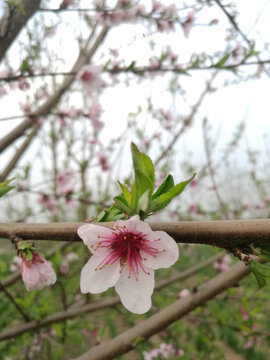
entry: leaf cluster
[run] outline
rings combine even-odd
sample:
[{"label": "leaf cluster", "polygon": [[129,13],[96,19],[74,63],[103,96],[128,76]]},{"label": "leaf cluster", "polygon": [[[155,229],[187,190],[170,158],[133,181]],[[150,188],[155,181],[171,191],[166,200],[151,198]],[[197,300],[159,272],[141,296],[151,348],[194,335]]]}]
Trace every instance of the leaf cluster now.
[{"label": "leaf cluster", "polygon": [[134,172],[134,180],[131,191],[127,186],[118,181],[120,187],[122,192],[113,198],[114,202],[110,208],[101,212],[95,220],[99,222],[104,222],[113,221],[125,218],[138,214],[142,220],[143,220],[166,207],[172,200],[174,198],[181,194],[186,186],[195,176],[195,174],[189,179],[175,185],[172,175],[168,174],[159,187],[155,191],[155,172],[153,164],[150,158],[145,154],[139,151],[138,147],[132,142],[131,148]]}]

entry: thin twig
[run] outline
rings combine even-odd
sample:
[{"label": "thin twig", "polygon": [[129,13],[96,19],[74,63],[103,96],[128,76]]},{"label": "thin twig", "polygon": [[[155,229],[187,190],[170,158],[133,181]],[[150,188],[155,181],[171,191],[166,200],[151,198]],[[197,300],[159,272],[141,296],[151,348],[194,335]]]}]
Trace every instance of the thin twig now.
[{"label": "thin twig", "polygon": [[[171,72],[180,74],[184,74],[190,71],[196,71],[203,70],[201,71],[217,69],[214,63],[213,65],[207,66],[187,66],[163,67],[153,68],[149,66],[137,67],[118,67],[110,69],[104,69],[104,72],[107,72],[113,74],[128,73],[132,73],[136,75],[142,75],[148,72],[152,73],[165,72]],[[16,75],[12,76],[0,77],[0,81],[10,82],[17,81],[22,77],[25,78],[34,78],[45,77],[68,76],[75,76],[78,72],[71,71],[69,72],[54,72],[30,74],[24,74]],[[242,61],[234,64],[228,65],[224,65],[218,68],[220,70],[228,70],[228,71],[244,66],[250,66],[268,64],[270,63],[270,59],[265,59],[267,60],[263,60],[244,62]]]},{"label": "thin twig", "polygon": [[229,219],[229,215],[227,209],[227,208],[221,197],[216,180],[215,171],[213,167],[212,161],[210,140],[208,136],[208,133],[207,120],[205,119],[204,118],[202,130],[203,128],[203,139],[204,147],[206,155],[208,171],[209,171],[210,177],[212,184],[212,186],[221,209],[222,213],[226,219]]},{"label": "thin twig", "polygon": [[[88,313],[102,308],[111,307],[116,305],[120,303],[120,298],[110,298],[112,299],[100,300],[84,306],[82,305],[73,306],[69,309],[64,312],[57,313],[49,316],[38,321],[34,321],[26,325],[24,324],[20,325],[13,329],[7,331],[0,334],[0,341],[13,337],[17,336],[26,332],[50,325],[50,324],[63,321],[79,315],[83,313]],[[155,287],[155,290],[159,290],[171,284],[171,283],[186,279],[210,264],[224,256],[224,252],[220,252],[220,253],[208,259],[200,264],[196,265],[185,271],[179,273],[168,279],[158,281]],[[71,308],[72,312],[69,311]]]},{"label": "thin twig", "polygon": [[2,290],[9,299],[11,302],[22,316],[26,322],[29,322],[31,320],[30,318],[24,311],[21,307],[15,300],[11,294],[0,281],[0,290]]},{"label": "thin twig", "polygon": [[183,124],[175,134],[170,142],[167,146],[162,152],[159,156],[154,163],[155,167],[171,150],[176,142],[181,136],[184,132],[191,124],[195,115],[197,112],[205,97],[211,89],[211,86],[214,79],[217,74],[217,72],[215,72],[212,76],[210,80],[209,80],[205,89],[200,96],[198,100],[194,106],[193,106],[189,115],[183,120]]}]

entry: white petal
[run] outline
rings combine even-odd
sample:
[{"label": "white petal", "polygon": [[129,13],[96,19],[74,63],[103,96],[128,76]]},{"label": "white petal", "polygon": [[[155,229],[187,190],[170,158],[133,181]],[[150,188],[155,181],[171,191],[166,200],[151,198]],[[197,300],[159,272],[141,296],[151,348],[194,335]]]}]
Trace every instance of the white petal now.
[{"label": "white petal", "polygon": [[97,247],[97,245],[102,239],[102,237],[108,237],[112,236],[112,230],[105,227],[100,226],[93,224],[85,224],[87,225],[83,225],[78,228],[77,232],[79,236],[83,240],[84,244],[88,246],[89,250],[94,254],[98,253],[100,255],[105,252],[104,248]]},{"label": "white petal", "polygon": [[174,239],[165,232],[161,231],[156,231],[152,233],[155,235],[155,239],[159,241],[152,242],[151,245],[161,252],[155,257],[150,255],[143,252],[141,252],[142,257],[146,259],[143,264],[152,269],[167,268],[171,266],[178,260],[179,254],[179,249],[177,244]]},{"label": "white petal", "polygon": [[150,234],[153,232],[152,231],[148,223],[142,221],[138,215],[134,215],[134,216],[127,220],[119,220],[114,223],[115,224],[120,227],[126,226],[125,227],[131,232],[140,233],[140,232],[144,234]]},{"label": "white petal", "polygon": [[146,270],[150,272],[147,274],[141,271],[138,276],[138,280],[136,280],[134,276],[129,277],[129,272],[126,268],[122,268],[122,271],[119,279],[115,286],[116,291],[120,297],[122,304],[130,311],[137,314],[142,314],[150,310],[152,304],[151,297],[153,292],[154,286],[154,272],[150,269]]},{"label": "white petal", "polygon": [[104,258],[104,256],[93,255],[83,268],[81,274],[80,282],[81,292],[86,293],[91,292],[89,293],[97,294],[101,293],[105,291],[109,288],[115,285],[119,278],[120,274],[120,262],[116,262],[116,263],[110,266],[106,266],[100,270],[95,270],[101,263]]},{"label": "white petal", "polygon": [[40,275],[38,271],[35,267],[32,266],[28,268],[28,267],[24,265],[22,268],[23,269],[22,274],[22,279],[25,284],[27,290],[30,291],[38,288],[40,280]]}]

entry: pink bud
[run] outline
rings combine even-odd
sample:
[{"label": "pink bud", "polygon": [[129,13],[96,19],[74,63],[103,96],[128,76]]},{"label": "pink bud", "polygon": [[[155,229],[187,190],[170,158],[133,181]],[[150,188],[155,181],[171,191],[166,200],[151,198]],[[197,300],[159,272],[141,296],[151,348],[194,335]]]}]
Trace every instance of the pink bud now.
[{"label": "pink bud", "polygon": [[186,297],[191,294],[190,290],[186,289],[184,289],[178,293],[179,300],[180,299]]},{"label": "pink bud", "polygon": [[54,270],[52,267],[51,263],[46,260],[39,252],[34,252],[32,260],[26,260],[22,255],[22,279],[28,291],[36,289],[41,289],[56,282],[56,275]]}]

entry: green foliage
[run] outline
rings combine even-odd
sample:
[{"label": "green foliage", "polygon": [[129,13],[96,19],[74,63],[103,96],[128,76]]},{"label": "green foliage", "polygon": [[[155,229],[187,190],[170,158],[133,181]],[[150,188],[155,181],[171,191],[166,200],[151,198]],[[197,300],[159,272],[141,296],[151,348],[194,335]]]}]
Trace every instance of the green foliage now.
[{"label": "green foliage", "polygon": [[12,178],[12,179],[4,181],[5,182],[0,183],[0,197],[4,196],[5,194],[14,188],[14,186],[7,185],[15,178]]},{"label": "green foliage", "polygon": [[260,288],[264,287],[266,285],[267,281],[270,277],[270,268],[267,266],[259,263],[254,260],[252,260],[248,265],[255,277]]},{"label": "green foliage", "polygon": [[150,158],[145,154],[139,151],[136,145],[132,142],[131,148],[134,172],[134,182],[132,186],[132,191],[130,192],[127,186],[118,181],[118,183],[122,191],[120,195],[113,197],[114,203],[108,210],[104,210],[97,216],[96,221],[98,222],[113,221],[120,219],[124,219],[138,213],[142,221],[154,213],[163,209],[176,197],[181,194],[187,184],[189,184],[195,176],[195,174],[189,179],[174,186],[174,181],[172,175],[169,174],[154,193],[155,177],[155,172],[153,164]]}]

